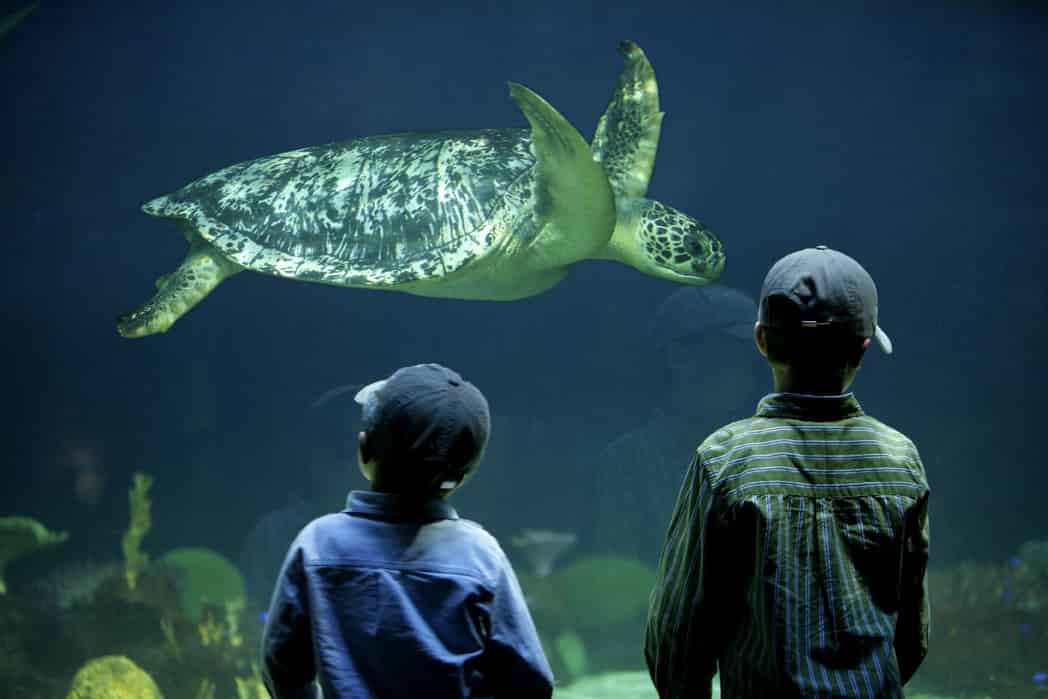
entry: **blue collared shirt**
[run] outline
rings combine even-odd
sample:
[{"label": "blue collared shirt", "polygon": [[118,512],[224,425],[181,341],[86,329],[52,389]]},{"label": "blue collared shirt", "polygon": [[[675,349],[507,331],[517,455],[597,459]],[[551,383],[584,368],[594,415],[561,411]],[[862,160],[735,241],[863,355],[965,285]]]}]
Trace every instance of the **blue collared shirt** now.
[{"label": "blue collared shirt", "polygon": [[495,538],[477,524],[461,518],[443,499],[420,503],[397,495],[368,491],[352,491],[344,511],[320,517],[306,526],[291,544],[273,594],[262,643],[263,677],[273,699],[314,697],[318,683],[326,699],[355,699],[523,697],[540,698],[552,696],[553,678],[512,567]]}]

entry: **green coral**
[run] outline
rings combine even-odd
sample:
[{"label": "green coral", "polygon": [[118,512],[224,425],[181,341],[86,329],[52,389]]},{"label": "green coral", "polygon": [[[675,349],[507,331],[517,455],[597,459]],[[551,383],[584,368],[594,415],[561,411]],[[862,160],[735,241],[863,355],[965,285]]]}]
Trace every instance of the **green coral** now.
[{"label": "green coral", "polygon": [[581,559],[552,575],[552,585],[567,616],[566,627],[599,632],[603,629],[632,621],[644,615],[647,608],[649,596],[654,583],[654,572],[642,562],[629,558],[613,556],[592,556]]},{"label": "green coral", "polygon": [[238,568],[220,554],[210,549],[198,547],[172,549],[159,559],[159,563],[176,570],[182,611],[195,623],[199,621],[204,604],[210,604],[222,607],[241,603],[245,596],[245,586],[243,578]]},{"label": "green coral", "polygon": [[66,541],[69,535],[65,532],[52,532],[39,522],[29,517],[15,516],[0,517],[0,594],[5,594],[7,590],[3,575],[7,565],[12,561],[39,549]]},{"label": "green coral", "polygon": [[162,695],[153,678],[127,657],[114,655],[96,658],[85,664],[75,675],[67,699],[162,699]]}]

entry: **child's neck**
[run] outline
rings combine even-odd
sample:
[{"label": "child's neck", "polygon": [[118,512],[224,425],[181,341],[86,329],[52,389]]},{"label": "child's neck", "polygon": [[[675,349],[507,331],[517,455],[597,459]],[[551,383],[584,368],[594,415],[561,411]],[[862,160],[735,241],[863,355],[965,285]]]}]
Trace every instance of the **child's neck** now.
[{"label": "child's neck", "polygon": [[773,372],[774,385],[776,392],[781,392],[811,395],[840,395],[846,392],[851,383],[851,377],[823,377],[801,376],[795,374],[785,367],[774,367]]}]

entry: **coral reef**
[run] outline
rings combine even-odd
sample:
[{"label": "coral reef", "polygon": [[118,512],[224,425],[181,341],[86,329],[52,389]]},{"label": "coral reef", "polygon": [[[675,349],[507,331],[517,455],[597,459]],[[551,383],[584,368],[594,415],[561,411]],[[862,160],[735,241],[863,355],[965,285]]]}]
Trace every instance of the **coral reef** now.
[{"label": "coral reef", "polygon": [[75,675],[67,699],[162,699],[162,694],[151,676],[127,657],[114,655],[96,658],[86,663]]},{"label": "coral reef", "polygon": [[170,550],[158,560],[159,564],[174,569],[178,578],[183,613],[194,622],[200,621],[204,604],[209,603],[222,607],[229,603],[242,605],[245,598],[245,584],[239,569],[219,553],[203,547],[187,547]]},{"label": "coral reef", "polygon": [[37,591],[44,597],[43,602],[63,610],[67,610],[77,605],[90,604],[100,589],[122,575],[123,567],[115,563],[98,563],[81,561],[65,565],[51,572],[41,579],[36,586]]},{"label": "coral reef", "polygon": [[520,574],[520,582],[556,676],[574,677],[578,671],[573,653],[563,653],[557,639],[568,637],[576,640],[565,648],[582,648],[590,671],[631,670],[644,666],[639,639],[643,637],[643,626],[649,594],[654,581],[654,572],[642,562],[623,557],[599,555],[580,558],[570,565],[545,576]]},{"label": "coral reef", "polygon": [[1029,542],[1020,547],[1018,554],[1002,563],[969,561],[928,572],[928,586],[932,609],[930,652],[913,682],[915,687],[947,692],[962,697],[1005,697],[1016,699],[1045,695],[1037,678],[1048,670],[1044,649],[1048,647],[1048,557],[1044,556],[1048,548],[1044,542]]},{"label": "coral reef", "polygon": [[122,538],[122,546],[125,562],[125,570],[128,588],[134,591],[138,577],[148,564],[148,556],[140,550],[141,541],[151,528],[151,502],[148,497],[148,492],[152,484],[152,477],[142,472],[135,472],[133,476],[132,486],[129,491],[130,521],[129,528]]},{"label": "coral reef", "polygon": [[17,516],[0,517],[0,595],[7,593],[6,583],[3,576],[7,565],[12,561],[43,548],[64,542],[68,539],[68,534],[64,532],[51,532],[43,524],[29,517]]}]

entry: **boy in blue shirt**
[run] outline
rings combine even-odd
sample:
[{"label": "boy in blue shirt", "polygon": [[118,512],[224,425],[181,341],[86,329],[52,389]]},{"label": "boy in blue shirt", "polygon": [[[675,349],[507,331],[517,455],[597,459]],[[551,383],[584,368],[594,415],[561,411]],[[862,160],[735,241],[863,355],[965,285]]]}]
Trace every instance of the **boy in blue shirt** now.
[{"label": "boy in blue shirt", "polygon": [[480,391],[453,371],[434,363],[401,368],[387,379],[366,386],[356,396],[363,409],[363,431],[358,435],[360,469],[371,484],[371,490],[350,492],[345,511],[316,518],[301,531],[289,549],[273,595],[262,642],[263,679],[273,699],[316,698],[318,683],[325,699],[358,699],[522,697],[551,698],[553,678],[512,567],[496,540],[477,524],[460,518],[445,499],[469,477],[479,464],[490,430],[489,406]]}]

